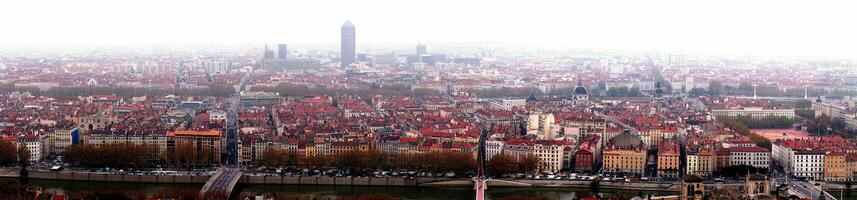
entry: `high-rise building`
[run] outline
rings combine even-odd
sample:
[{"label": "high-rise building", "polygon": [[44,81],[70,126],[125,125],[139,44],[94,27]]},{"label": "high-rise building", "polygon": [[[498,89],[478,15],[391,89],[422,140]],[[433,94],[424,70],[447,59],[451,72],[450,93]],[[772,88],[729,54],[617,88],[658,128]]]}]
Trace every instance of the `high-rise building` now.
[{"label": "high-rise building", "polygon": [[355,62],[356,56],[356,34],[355,27],[350,21],[346,21],[341,28],[341,66],[347,66]]},{"label": "high-rise building", "polygon": [[416,55],[421,56],[421,55],[425,55],[426,53],[426,45],[419,43],[418,44],[416,50]]},{"label": "high-rise building", "polygon": [[280,59],[286,59],[287,57],[287,44],[279,44],[278,47],[278,54],[277,58]]},{"label": "high-rise building", "polygon": [[416,48],[416,57],[417,55],[418,62],[422,63],[424,62],[422,58],[426,53],[426,46],[424,44],[418,43],[417,47]]}]

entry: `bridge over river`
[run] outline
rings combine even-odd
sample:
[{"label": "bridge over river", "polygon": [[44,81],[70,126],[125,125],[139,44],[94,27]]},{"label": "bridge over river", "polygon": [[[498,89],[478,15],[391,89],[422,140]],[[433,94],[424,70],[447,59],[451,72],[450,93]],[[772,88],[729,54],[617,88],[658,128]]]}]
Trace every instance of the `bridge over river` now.
[{"label": "bridge over river", "polygon": [[214,175],[212,175],[200,191],[201,194],[215,194],[219,192],[223,192],[225,196],[229,196],[233,190],[240,179],[242,174],[241,170],[238,168],[228,168],[224,167],[219,169]]}]

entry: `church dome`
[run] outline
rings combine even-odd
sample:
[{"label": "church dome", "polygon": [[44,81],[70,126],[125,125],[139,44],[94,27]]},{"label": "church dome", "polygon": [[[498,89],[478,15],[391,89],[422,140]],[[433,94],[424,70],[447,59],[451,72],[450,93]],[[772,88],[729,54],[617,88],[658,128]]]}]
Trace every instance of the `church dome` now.
[{"label": "church dome", "polygon": [[577,86],[574,90],[574,95],[586,95],[588,94],[587,89],[583,86],[581,82],[579,82]]},{"label": "church dome", "polygon": [[586,95],[587,93],[587,89],[586,91],[585,87],[579,86],[575,88],[574,93],[576,95]]}]

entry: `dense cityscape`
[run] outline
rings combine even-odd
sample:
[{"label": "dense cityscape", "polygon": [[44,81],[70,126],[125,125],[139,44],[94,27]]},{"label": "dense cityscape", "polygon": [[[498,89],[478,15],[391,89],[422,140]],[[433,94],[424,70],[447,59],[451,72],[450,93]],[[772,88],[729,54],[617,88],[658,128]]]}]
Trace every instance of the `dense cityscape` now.
[{"label": "dense cityscape", "polygon": [[755,199],[857,199],[853,184],[857,177],[857,62],[832,59],[709,56],[656,51],[541,50],[536,52],[494,44],[459,45],[419,43],[367,50],[359,46],[360,25],[346,20],[341,26],[338,50],[302,44],[274,43],[207,51],[89,51],[81,53],[0,52],[0,199],[478,199],[650,199],[654,200]]}]

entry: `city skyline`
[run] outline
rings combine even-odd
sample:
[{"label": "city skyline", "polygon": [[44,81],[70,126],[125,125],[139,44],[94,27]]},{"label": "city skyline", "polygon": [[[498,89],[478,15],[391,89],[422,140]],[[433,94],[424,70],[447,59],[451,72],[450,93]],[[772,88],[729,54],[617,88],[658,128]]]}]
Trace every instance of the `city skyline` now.
[{"label": "city skyline", "polygon": [[488,200],[604,199],[627,200],[771,200],[776,199],[857,200],[857,63],[857,29],[850,25],[857,16],[849,2],[783,2],[774,0],[697,2],[673,0],[537,1],[440,0],[427,2],[380,0],[257,1],[225,2],[195,0],[169,1],[42,1],[0,2],[0,183],[0,199],[202,199],[211,200],[246,199],[431,200],[463,199]]}]

